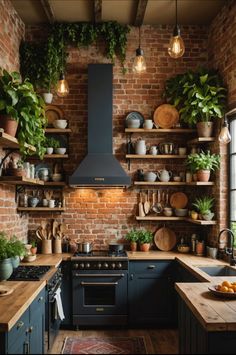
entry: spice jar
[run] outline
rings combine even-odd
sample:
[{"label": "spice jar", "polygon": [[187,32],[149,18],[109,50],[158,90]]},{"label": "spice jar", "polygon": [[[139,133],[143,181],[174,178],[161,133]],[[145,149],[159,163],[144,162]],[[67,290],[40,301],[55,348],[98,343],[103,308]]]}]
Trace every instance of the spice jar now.
[{"label": "spice jar", "polygon": [[196,241],[196,255],[201,256],[203,256],[204,252],[204,241]]}]

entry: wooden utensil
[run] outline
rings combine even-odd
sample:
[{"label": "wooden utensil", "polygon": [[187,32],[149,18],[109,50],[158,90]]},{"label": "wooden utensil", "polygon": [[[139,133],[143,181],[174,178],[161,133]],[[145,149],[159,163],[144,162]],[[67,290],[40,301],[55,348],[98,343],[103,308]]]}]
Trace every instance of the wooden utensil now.
[{"label": "wooden utensil", "polygon": [[41,241],[43,239],[40,233],[40,230],[36,230],[36,235]]},{"label": "wooden utensil", "polygon": [[161,193],[159,189],[157,192],[157,205],[156,205],[158,212],[156,213],[160,213],[164,210],[163,209],[161,202]]},{"label": "wooden utensil", "polygon": [[148,200],[148,193],[146,194],[145,192],[145,198],[144,207],[144,211],[146,215],[149,213],[150,209],[150,202]]},{"label": "wooden utensil", "polygon": [[154,237],[154,242],[158,249],[159,249],[163,251],[169,251],[174,248],[174,247],[176,244],[176,235],[174,231],[168,228],[164,227],[163,227],[159,229],[158,229]]},{"label": "wooden utensil", "polygon": [[57,234],[58,222],[55,220],[53,220],[52,230],[52,234],[55,239]]},{"label": "wooden utensil", "polygon": [[138,207],[139,213],[139,217],[145,217],[144,208],[143,207],[142,196],[142,192],[140,192],[139,198],[140,196],[140,201]]},{"label": "wooden utensil", "polygon": [[177,193],[173,193],[170,197],[170,204],[172,208],[176,208],[178,209],[185,208],[188,202],[188,198],[186,194],[182,192],[175,192]]},{"label": "wooden utensil", "polygon": [[162,128],[166,128],[166,129],[174,127],[179,121],[179,114],[177,110],[173,105],[167,104],[163,104],[158,107],[157,108],[154,113],[153,118],[155,124]]},{"label": "wooden utensil", "polygon": [[46,231],[47,226],[47,222],[45,221],[41,221],[41,234],[43,235],[44,239],[47,239],[47,229]]}]

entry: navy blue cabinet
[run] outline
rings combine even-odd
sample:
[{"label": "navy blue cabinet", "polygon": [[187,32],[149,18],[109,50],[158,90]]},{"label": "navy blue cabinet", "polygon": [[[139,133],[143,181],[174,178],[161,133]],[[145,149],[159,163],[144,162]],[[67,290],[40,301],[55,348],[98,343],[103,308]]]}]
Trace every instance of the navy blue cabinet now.
[{"label": "navy blue cabinet", "polygon": [[72,290],[71,269],[71,262],[69,261],[63,261],[60,266],[61,267],[62,275],[61,295],[63,307],[65,318],[62,323],[62,327],[63,326],[67,327],[72,325]]},{"label": "navy blue cabinet", "polygon": [[0,333],[0,354],[44,354],[44,343],[45,303],[45,290],[42,290],[39,294],[20,318],[8,333]]},{"label": "navy blue cabinet", "polygon": [[159,261],[153,260],[147,261],[131,261],[129,269],[129,285],[128,289],[129,305],[129,324],[134,326],[137,325],[149,325],[168,324],[172,323],[175,318],[173,313],[174,299],[175,296],[174,291],[174,261],[164,260]]},{"label": "navy blue cabinet", "polygon": [[202,282],[195,276],[187,269],[178,262],[177,261],[176,276],[176,282]]}]

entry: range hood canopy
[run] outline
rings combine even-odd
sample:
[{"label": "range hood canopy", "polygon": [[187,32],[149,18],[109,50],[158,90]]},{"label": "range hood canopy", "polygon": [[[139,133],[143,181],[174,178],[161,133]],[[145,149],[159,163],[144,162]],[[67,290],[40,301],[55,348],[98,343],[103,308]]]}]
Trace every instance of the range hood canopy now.
[{"label": "range hood canopy", "polygon": [[112,122],[113,100],[113,68],[112,64],[89,64],[88,67],[88,152],[86,156],[75,171],[69,178],[69,185],[72,187],[122,187],[131,185],[131,180],[118,161],[113,154],[112,131],[113,131]]}]

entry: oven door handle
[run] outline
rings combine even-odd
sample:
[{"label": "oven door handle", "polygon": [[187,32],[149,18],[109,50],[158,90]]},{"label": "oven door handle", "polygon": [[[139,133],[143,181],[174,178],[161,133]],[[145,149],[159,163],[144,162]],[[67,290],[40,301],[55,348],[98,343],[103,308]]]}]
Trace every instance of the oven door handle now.
[{"label": "oven door handle", "polygon": [[75,273],[74,276],[77,277],[100,277],[98,278],[105,277],[123,277],[126,275],[122,274],[81,274]]},{"label": "oven door handle", "polygon": [[81,284],[80,282],[81,286],[114,286],[118,284],[118,282],[110,282],[104,283],[106,282],[102,283],[104,282],[81,282]]}]

